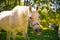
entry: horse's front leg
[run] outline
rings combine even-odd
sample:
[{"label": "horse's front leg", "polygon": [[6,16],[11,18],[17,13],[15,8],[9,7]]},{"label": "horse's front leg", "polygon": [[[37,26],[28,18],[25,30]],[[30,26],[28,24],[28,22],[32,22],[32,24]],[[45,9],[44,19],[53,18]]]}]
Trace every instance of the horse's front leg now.
[{"label": "horse's front leg", "polygon": [[16,40],[17,31],[16,33],[15,29],[12,33],[13,39],[14,40]]},{"label": "horse's front leg", "polygon": [[25,40],[28,40],[28,35],[27,31],[25,32],[23,32],[23,37],[24,35]]},{"label": "horse's front leg", "polygon": [[7,36],[6,40],[10,40],[11,32],[7,32]]}]

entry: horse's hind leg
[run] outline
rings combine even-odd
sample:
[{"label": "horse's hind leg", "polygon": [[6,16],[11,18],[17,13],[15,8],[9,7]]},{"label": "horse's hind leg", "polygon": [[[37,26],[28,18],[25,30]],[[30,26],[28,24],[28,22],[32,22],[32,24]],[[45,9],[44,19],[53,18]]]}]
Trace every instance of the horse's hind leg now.
[{"label": "horse's hind leg", "polygon": [[6,40],[10,40],[11,32],[7,32],[7,36]]}]

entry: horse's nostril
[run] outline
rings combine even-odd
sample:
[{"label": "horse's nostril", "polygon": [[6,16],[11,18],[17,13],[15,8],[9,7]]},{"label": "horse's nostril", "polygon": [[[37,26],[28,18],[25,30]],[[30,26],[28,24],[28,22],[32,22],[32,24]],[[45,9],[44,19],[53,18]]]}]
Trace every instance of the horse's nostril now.
[{"label": "horse's nostril", "polygon": [[37,31],[39,30],[35,29],[36,32],[39,32]]},{"label": "horse's nostril", "polygon": [[41,32],[41,29],[39,28],[34,30],[36,31],[34,32]]}]

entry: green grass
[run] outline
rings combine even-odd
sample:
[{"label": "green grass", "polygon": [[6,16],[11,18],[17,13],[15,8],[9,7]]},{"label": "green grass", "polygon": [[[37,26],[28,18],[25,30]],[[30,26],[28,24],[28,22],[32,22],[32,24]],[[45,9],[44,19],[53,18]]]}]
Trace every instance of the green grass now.
[{"label": "green grass", "polygon": [[[28,29],[28,32],[29,40],[60,40],[58,38],[58,34],[57,30],[52,30],[46,29],[48,30],[41,30],[43,31],[39,34],[41,35],[36,35],[32,30]],[[0,40],[6,40],[6,32],[0,32]],[[18,40],[24,40],[21,34],[18,34],[16,38]],[[12,36],[11,39],[12,40]]]},{"label": "green grass", "polygon": [[58,38],[58,34],[57,30],[52,30],[46,29],[48,30],[42,30],[41,34],[38,36],[33,33],[29,33],[30,40],[60,40]]}]

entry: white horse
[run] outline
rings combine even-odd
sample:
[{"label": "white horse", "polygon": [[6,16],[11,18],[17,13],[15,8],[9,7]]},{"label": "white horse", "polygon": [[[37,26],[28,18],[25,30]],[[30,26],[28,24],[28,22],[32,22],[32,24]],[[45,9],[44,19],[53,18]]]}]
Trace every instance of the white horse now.
[{"label": "white horse", "polygon": [[19,6],[19,5],[15,7],[10,11],[4,11],[0,13],[0,28],[1,28],[6,31],[7,31],[7,40],[10,40],[11,31],[13,35],[13,40],[16,40],[16,36],[18,32],[21,32],[23,35],[25,39],[26,40],[28,40],[27,30],[28,24],[29,19],[30,20],[30,24],[34,30],[34,31],[38,33],[40,31],[39,24],[40,24],[39,21],[39,15],[37,9],[38,11],[38,6],[35,7],[37,8],[33,8],[30,6],[31,7],[25,6]]}]

